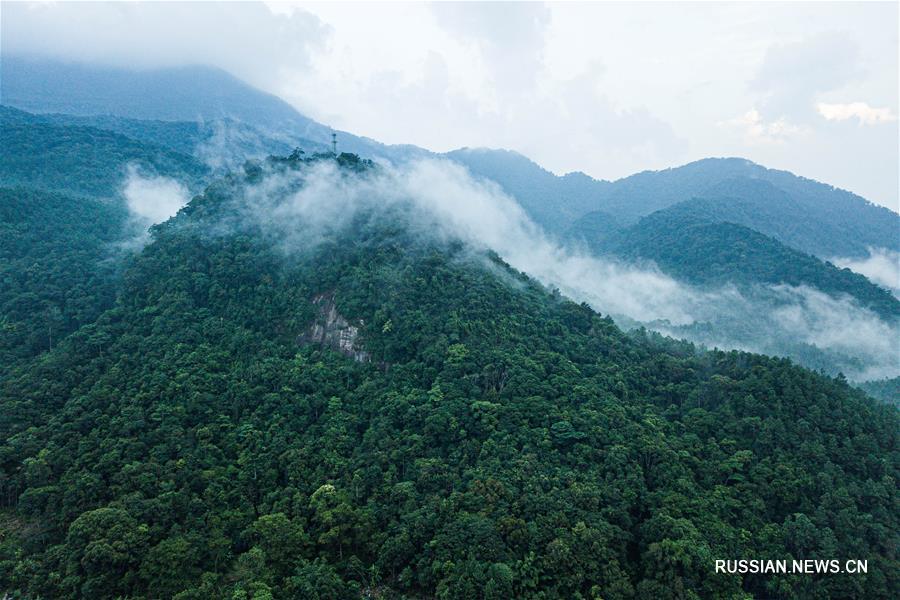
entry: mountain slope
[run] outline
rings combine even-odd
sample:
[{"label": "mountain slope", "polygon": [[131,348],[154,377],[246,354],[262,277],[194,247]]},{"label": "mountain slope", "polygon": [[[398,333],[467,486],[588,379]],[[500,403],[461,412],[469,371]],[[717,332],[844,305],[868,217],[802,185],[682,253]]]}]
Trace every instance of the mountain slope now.
[{"label": "mountain slope", "polygon": [[666,273],[681,280],[700,285],[719,286],[731,283],[739,285],[806,285],[834,295],[846,294],[886,319],[900,319],[900,302],[888,291],[868,281],[865,277],[793,249],[752,229],[734,223],[706,220],[680,210],[680,206],[650,214],[629,228],[617,228],[610,217],[601,213],[591,213],[578,221],[569,232],[572,238],[585,241],[594,252],[628,259],[653,261]]},{"label": "mountain slope", "polygon": [[135,119],[105,115],[83,116],[55,113],[35,114],[5,106],[0,108],[3,112],[3,122],[36,123],[65,127],[89,127],[114,132],[135,140],[206,160],[211,163],[237,162],[251,158],[263,158],[270,154],[288,154],[298,145],[309,151],[329,151],[326,145],[298,138],[287,141],[262,134],[259,130],[232,119],[221,119],[213,121],[172,121]]},{"label": "mountain slope", "polygon": [[148,120],[183,121],[205,121],[231,118],[271,128],[286,127],[314,130],[322,126],[302,116],[283,100],[253,88],[222,70],[209,67],[186,67],[162,69],[132,70],[94,66],[6,55],[0,64],[0,79],[3,103],[31,112],[63,113],[82,116],[109,115]]},{"label": "mountain slope", "polygon": [[794,248],[826,259],[835,256],[867,256],[869,247],[896,250],[899,246],[900,215],[885,208],[874,205],[853,194],[788,174],[764,170],[772,174],[775,182],[745,177],[720,180],[710,178],[710,186],[691,197],[668,208],[673,215],[687,215],[717,222],[727,221],[743,225],[775,238]]},{"label": "mountain slope", "polygon": [[122,239],[126,231],[127,212],[123,205],[23,188],[0,188],[0,288],[0,374],[27,359],[50,349],[75,329],[94,322],[99,315],[113,304],[121,254],[114,244]]},{"label": "mountain slope", "polygon": [[[0,136],[4,142],[0,160],[0,266],[0,355],[3,372],[54,347],[69,333],[92,322],[113,303],[123,265],[145,229],[152,224],[132,215],[123,195],[132,170],[150,176],[174,177],[187,189],[201,190],[210,170],[191,156],[92,126],[56,124],[45,118],[6,107],[0,107]],[[151,189],[145,202],[150,205],[161,200]]]},{"label": "mountain slope", "polygon": [[3,141],[3,151],[0,155],[0,181],[5,185],[22,185],[77,194],[109,197],[117,194],[122,184],[129,164],[194,184],[203,181],[210,169],[191,156],[135,140],[108,130],[82,126],[62,126],[45,123],[40,117],[5,107],[0,107],[0,135]]},{"label": "mountain slope", "polygon": [[[613,215],[618,223],[629,225],[654,212],[670,208],[679,214],[715,221],[726,221],[744,225],[779,240],[795,249],[827,259],[836,256],[866,256],[870,247],[897,250],[900,246],[900,215],[846,191],[783,171],[769,169],[743,159],[706,159],[675,168],[644,172],[611,182],[595,180],[577,172],[559,178],[517,153],[501,150],[463,149],[445,154],[450,158],[467,166],[474,174],[495,181],[522,204],[534,220],[552,232],[563,233],[586,215],[597,211],[596,222],[609,222],[603,215]],[[586,221],[582,220],[577,227],[585,227]]]},{"label": "mountain slope", "polygon": [[[547,291],[490,255],[415,226],[404,206],[356,213],[324,225],[283,212],[277,221],[247,219],[253,209],[294,206],[284,198],[257,195],[266,169],[218,182],[155,232],[156,238],[129,268],[117,305],[46,356],[0,382],[0,462],[6,536],[0,539],[0,588],[53,598],[137,596],[253,598],[394,596],[499,598],[578,597],[889,597],[900,581],[896,556],[897,410],[874,403],[846,385],[777,360],[743,353],[706,353],[657,337],[627,336],[601,315]],[[868,576],[719,576],[708,566],[716,556],[828,556],[836,549],[868,559]],[[272,162],[280,176],[308,180],[305,161]],[[346,159],[342,181],[365,178],[373,166]],[[336,351],[317,332],[322,328],[335,333]]]}]

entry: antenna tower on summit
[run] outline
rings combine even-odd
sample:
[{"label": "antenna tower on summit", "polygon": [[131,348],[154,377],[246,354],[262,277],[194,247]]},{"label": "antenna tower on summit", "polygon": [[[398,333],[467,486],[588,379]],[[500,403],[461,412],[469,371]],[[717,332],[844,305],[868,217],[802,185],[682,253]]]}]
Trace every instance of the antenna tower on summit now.
[{"label": "antenna tower on summit", "polygon": [[336,133],[332,132],[332,152],[335,156],[337,155],[336,148],[337,148]]}]

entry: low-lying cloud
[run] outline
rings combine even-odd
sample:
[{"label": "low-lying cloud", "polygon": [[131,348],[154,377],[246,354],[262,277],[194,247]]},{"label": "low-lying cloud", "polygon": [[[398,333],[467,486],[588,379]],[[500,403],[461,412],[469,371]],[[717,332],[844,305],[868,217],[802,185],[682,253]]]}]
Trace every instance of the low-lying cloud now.
[{"label": "low-lying cloud", "polygon": [[888,289],[900,299],[900,253],[882,248],[869,248],[869,256],[863,259],[853,258],[835,258],[830,261],[841,267],[849,269],[866,277],[872,281]]},{"label": "low-lying cloud", "polygon": [[424,160],[397,167],[387,165],[363,177],[344,176],[331,161],[314,164],[297,174],[269,176],[246,192],[248,218],[255,218],[264,226],[278,228],[288,249],[314,244],[329,232],[348,226],[359,209],[401,208],[411,224],[423,234],[464,241],[473,248],[495,250],[507,263],[568,296],[614,317],[623,326],[642,324],[662,332],[717,347],[745,349],[799,358],[818,352],[853,380],[900,375],[900,325],[884,321],[849,297],[835,298],[812,288],[784,286],[761,287],[755,292],[742,292],[731,286],[710,290],[686,285],[652,268],[615,262],[556,244],[526,215],[519,205],[492,183],[474,180],[463,167],[447,161]]},{"label": "low-lying cloud", "polygon": [[155,175],[143,174],[137,166],[129,165],[122,192],[130,212],[134,219],[144,226],[160,223],[175,215],[190,199],[190,192],[183,184],[171,178]]}]

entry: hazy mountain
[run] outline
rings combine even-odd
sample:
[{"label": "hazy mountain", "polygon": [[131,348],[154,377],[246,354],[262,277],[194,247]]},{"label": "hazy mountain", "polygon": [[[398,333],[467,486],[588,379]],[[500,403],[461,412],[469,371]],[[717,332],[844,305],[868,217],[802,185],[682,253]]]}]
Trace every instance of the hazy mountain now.
[{"label": "hazy mountain", "polygon": [[[135,70],[4,55],[0,61],[0,103],[34,113],[61,113],[80,116],[108,116],[147,120],[205,123],[211,121],[231,120],[254,128],[258,135],[289,145],[299,145],[305,140],[330,147],[332,129],[303,115],[281,99],[252,87],[220,69],[206,66]],[[338,131],[340,151],[397,159],[425,152],[412,146],[387,146],[366,138]]]},{"label": "hazy mountain", "polygon": [[595,253],[611,255],[633,261],[652,261],[665,272],[680,280],[706,286],[720,286],[731,283],[742,285],[806,285],[837,296],[846,294],[887,319],[900,319],[900,302],[888,291],[874,284],[863,276],[789,247],[775,239],[744,226],[731,223],[704,220],[673,208],[651,214],[630,227],[617,226],[614,220],[604,213],[590,213],[577,222],[569,232],[573,239],[585,241]]},{"label": "hazy mountain", "polygon": [[149,120],[182,121],[205,121],[229,118],[271,129],[308,130],[316,134],[330,135],[330,130],[301,115],[286,102],[246,84],[222,70],[205,66],[158,69],[133,70],[5,55],[0,63],[0,80],[3,104],[38,113],[63,113],[82,116],[107,115]]},{"label": "hazy mountain", "polygon": [[[900,246],[900,215],[886,208],[875,205],[854,194],[782,171],[771,170],[740,159],[707,159],[678,168],[656,173],[645,173],[616,182],[617,190],[605,211],[615,210],[615,206],[640,204],[644,199],[666,197],[665,206],[671,206],[672,214],[688,215],[716,222],[731,222],[747,226],[775,238],[792,247],[825,258],[840,256],[866,256],[869,247],[897,250]],[[753,176],[733,176],[735,171],[745,170]]]},{"label": "hazy mountain", "polygon": [[[555,234],[563,234],[578,218],[598,209],[627,224],[663,208],[687,202],[679,210],[707,220],[732,222],[753,228],[796,249],[824,258],[866,256],[869,248],[900,250],[900,215],[846,191],[783,171],[769,169],[740,158],[706,159],[675,168],[639,173],[613,182],[599,181],[577,172],[559,178],[518,153],[503,150],[463,149],[445,154],[479,176],[493,180],[518,201],[536,222]],[[272,152],[282,152],[285,147],[314,145],[317,151],[330,145],[332,129],[304,116],[284,101],[251,87],[221,70],[205,67],[135,71],[5,56],[0,63],[0,97],[2,103],[34,112],[192,122],[196,124],[237,122],[243,128],[230,137],[222,133],[220,153],[227,154],[227,147],[253,147],[246,140],[255,138],[256,147],[273,146]],[[370,139],[339,132],[339,150],[396,161],[435,155],[416,146],[387,146]],[[108,118],[90,123],[155,143],[178,133],[164,125],[142,125]],[[200,134],[181,125],[183,135],[195,137]],[[170,142],[181,151],[188,142]]]},{"label": "hazy mountain", "polygon": [[611,187],[608,182],[595,180],[581,173],[575,173],[559,177],[544,169],[526,157],[514,151],[465,148],[446,153],[445,156],[466,166],[472,174],[497,182],[504,191],[518,201],[533,220],[552,232],[563,232],[571,223],[586,213],[597,208]]},{"label": "hazy mountain", "polygon": [[327,145],[298,138],[287,141],[268,136],[253,127],[229,118],[207,121],[169,121],[136,119],[106,115],[80,116],[57,113],[30,113],[6,106],[0,106],[4,122],[38,123],[64,127],[90,127],[114,132],[138,141],[147,143],[206,160],[211,163],[226,163],[231,159],[242,162],[248,158],[263,158],[270,154],[289,154],[294,148],[299,146],[310,152],[331,150]]},{"label": "hazy mountain", "polygon": [[[590,220],[599,223],[609,222],[605,215],[611,215],[617,223],[629,224],[656,211],[678,205],[676,212],[712,221],[741,224],[773,237],[794,248],[826,259],[837,256],[867,256],[869,248],[900,249],[900,215],[849,192],[786,172],[769,169],[743,159],[706,159],[672,169],[644,172],[612,182],[594,180],[580,173],[557,177],[521,155],[502,150],[464,150],[448,153],[449,157],[466,165],[472,172],[499,183],[507,193],[517,198],[536,221],[552,231],[563,232],[576,224],[583,229]],[[586,220],[583,216],[595,211],[602,213]]]}]

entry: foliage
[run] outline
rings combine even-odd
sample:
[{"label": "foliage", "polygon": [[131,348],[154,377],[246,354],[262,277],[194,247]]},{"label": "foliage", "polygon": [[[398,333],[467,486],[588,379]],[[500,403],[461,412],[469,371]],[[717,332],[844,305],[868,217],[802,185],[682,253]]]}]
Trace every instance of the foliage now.
[{"label": "foliage", "polygon": [[900,377],[896,377],[870,381],[859,384],[858,387],[868,393],[871,397],[894,404],[896,406],[900,407]]},{"label": "foliage", "polygon": [[[176,218],[155,229],[155,239],[129,266],[115,305],[41,357],[0,379],[0,497],[15,521],[40,533],[0,537],[0,588],[29,597],[322,598],[394,597],[481,598],[848,598],[891,598],[900,584],[898,560],[898,412],[873,401],[841,380],[825,378],[781,360],[737,352],[704,352],[654,335],[624,335],[609,319],[543,288],[490,254],[474,253],[459,243],[434,241],[405,227],[401,209],[358,215],[349,226],[317,243],[285,249],[274,234],[228,214],[243,182],[236,178],[211,187]],[[713,559],[746,557],[829,558],[869,558],[867,576],[716,576]],[[314,296],[332,292],[338,312],[357,323],[372,362],[359,362],[319,346],[298,344],[317,311]]]},{"label": "foliage", "polygon": [[114,301],[116,284],[123,248],[116,245],[127,230],[125,210],[120,204],[24,188],[0,188],[0,342],[0,370],[5,370],[22,361],[50,349],[66,335],[79,327],[93,323]]},{"label": "foliage", "polygon": [[0,155],[0,179],[6,186],[17,185],[34,187],[79,195],[102,197],[113,197],[119,192],[129,164],[133,164],[151,172],[196,184],[203,181],[208,169],[192,157],[160,147],[138,141],[110,131],[84,126],[62,126],[45,123],[38,117],[3,107],[0,110],[0,130],[3,142],[3,151]]}]

